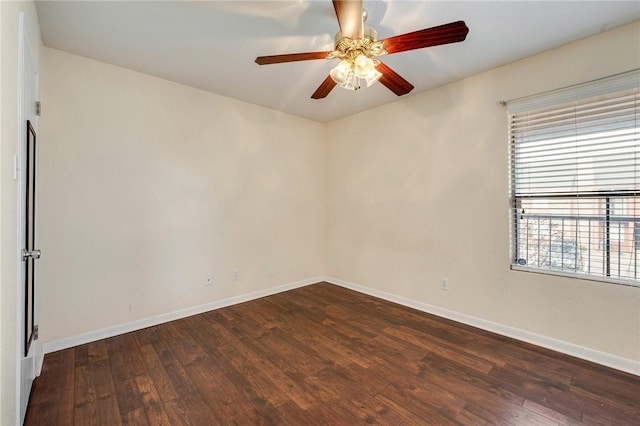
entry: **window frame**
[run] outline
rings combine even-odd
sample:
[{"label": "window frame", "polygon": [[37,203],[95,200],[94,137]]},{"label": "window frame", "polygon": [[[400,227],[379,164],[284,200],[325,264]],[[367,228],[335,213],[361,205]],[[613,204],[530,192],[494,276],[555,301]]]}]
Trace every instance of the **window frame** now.
[{"label": "window frame", "polygon": [[[573,243],[576,247],[574,272],[564,268],[564,245],[561,251],[561,269],[553,269],[552,264],[552,247],[554,240],[549,235],[548,248],[549,263],[547,268],[540,265],[540,247],[538,242],[537,266],[520,263],[518,252],[521,222],[525,214],[521,207],[524,200],[559,198],[578,201],[581,196],[602,200],[609,207],[610,201],[614,196],[614,204],[620,203],[626,211],[629,204],[628,199],[639,200],[640,193],[634,185],[630,190],[616,191],[598,191],[589,193],[578,190],[574,193],[553,193],[553,191],[541,194],[516,194],[516,181],[518,177],[516,170],[516,140],[513,136],[511,119],[514,114],[554,107],[573,102],[577,102],[625,90],[640,89],[640,68],[631,71],[552,91],[504,102],[501,103],[507,107],[509,155],[509,193],[510,201],[509,228],[510,270],[529,272],[636,287],[640,287],[640,276],[636,274],[635,278],[620,277],[620,269],[616,278],[611,276],[611,255],[613,250],[611,236],[611,218],[619,212],[611,212],[607,207],[604,220],[607,229],[602,231],[606,241],[603,251],[607,257],[603,261],[603,270],[606,265],[606,275],[598,275],[577,270],[578,256],[581,255],[578,249],[578,236]],[[640,225],[636,222],[631,238],[635,271],[640,267],[637,255],[639,249],[635,239]],[[578,221],[586,220],[581,217],[574,217],[577,234]],[[566,218],[571,220],[570,215],[562,216],[562,227]],[[640,117],[640,107],[636,106],[636,117]],[[636,129],[640,127],[639,118],[636,118]],[[563,228],[561,244],[565,244]],[[552,227],[552,219],[549,219],[548,228]],[[527,244],[526,262],[529,257]],[[589,239],[589,253],[592,246]]]}]

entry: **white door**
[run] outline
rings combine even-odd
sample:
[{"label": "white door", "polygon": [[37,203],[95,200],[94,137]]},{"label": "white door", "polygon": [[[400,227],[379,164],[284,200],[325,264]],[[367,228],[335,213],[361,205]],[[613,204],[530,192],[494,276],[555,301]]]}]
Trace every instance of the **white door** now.
[{"label": "white door", "polygon": [[38,122],[36,108],[38,89],[38,67],[34,41],[30,39],[26,21],[21,13],[20,18],[20,54],[19,59],[20,75],[20,114],[19,131],[21,135],[18,159],[20,204],[18,208],[19,227],[20,273],[19,285],[18,318],[19,382],[20,420],[22,424],[25,415],[32,384],[36,373],[35,362],[39,346],[34,342],[37,338],[36,313],[36,266],[39,253],[36,234],[37,222],[37,179],[37,170],[36,155]]}]

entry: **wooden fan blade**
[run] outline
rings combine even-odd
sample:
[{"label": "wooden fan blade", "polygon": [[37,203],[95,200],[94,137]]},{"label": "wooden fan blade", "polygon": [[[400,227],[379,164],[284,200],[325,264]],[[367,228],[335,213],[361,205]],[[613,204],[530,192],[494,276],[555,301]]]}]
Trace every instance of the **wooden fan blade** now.
[{"label": "wooden fan blade", "polygon": [[464,21],[457,21],[451,23],[400,35],[391,37],[383,40],[385,50],[390,54],[411,50],[464,41],[469,30]]},{"label": "wooden fan blade", "polygon": [[312,99],[321,99],[326,97],[336,85],[336,83],[329,75],[311,96]]},{"label": "wooden fan blade", "polygon": [[414,86],[394,71],[384,63],[380,62],[376,67],[377,70],[383,74],[379,81],[382,84],[398,96],[401,96],[408,93],[413,90]]},{"label": "wooden fan blade", "polygon": [[363,7],[362,0],[333,0],[333,4],[341,32],[343,36],[353,39],[359,39],[363,37]]},{"label": "wooden fan blade", "polygon": [[261,56],[256,58],[255,62],[260,65],[261,65],[290,62],[321,59],[326,59],[330,51],[324,52],[316,52],[300,53],[288,54],[265,56]]}]

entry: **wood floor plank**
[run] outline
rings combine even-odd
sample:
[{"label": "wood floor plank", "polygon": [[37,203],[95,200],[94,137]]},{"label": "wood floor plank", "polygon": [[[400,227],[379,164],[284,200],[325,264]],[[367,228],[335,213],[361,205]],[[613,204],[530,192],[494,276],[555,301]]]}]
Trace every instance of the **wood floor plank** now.
[{"label": "wood floor plank", "polygon": [[125,425],[138,426],[146,426],[150,425],[150,424],[146,416],[144,408],[140,407],[134,410],[130,411],[126,414],[126,419],[124,422]]},{"label": "wood floor plank", "polygon": [[404,425],[617,425],[640,425],[640,378],[558,353],[326,283],[320,283],[133,332],[46,355],[41,375],[35,380],[24,425],[181,425],[200,426],[238,424],[254,425],[341,425],[364,424]]},{"label": "wood floor plank", "polygon": [[505,401],[490,405],[488,404],[480,405],[472,403],[468,403],[464,409],[476,416],[492,424],[509,425],[522,425],[557,426],[561,425],[557,421],[541,415],[522,407]]},{"label": "wood floor plank", "polygon": [[310,336],[303,335],[298,337],[298,341],[299,340],[308,347],[324,359],[333,363],[337,365],[343,366],[351,363],[350,359],[332,348],[316,340]]},{"label": "wood floor plank", "polygon": [[157,326],[153,326],[143,329],[139,330],[134,333],[134,336],[139,347],[140,347],[157,342],[160,338],[158,331],[161,327]]},{"label": "wood floor plank", "polygon": [[471,368],[482,374],[487,374],[494,366],[494,364],[480,357],[469,354],[464,350],[456,349],[448,345],[444,345],[433,339],[426,333],[414,330],[404,326],[388,327],[382,330],[386,334],[393,336],[436,355],[438,355],[445,359],[453,360],[461,365]]},{"label": "wood floor plank", "polygon": [[452,410],[453,407],[446,407],[446,413],[442,409],[429,402],[429,394],[419,389],[415,389],[399,388],[391,385],[384,391],[378,394],[375,398],[388,405],[394,407],[401,407],[416,417],[421,419],[428,424],[452,424],[457,416],[458,417],[462,407],[456,407]]},{"label": "wood floor plank", "polygon": [[282,370],[275,365],[269,358],[271,354],[259,345],[255,340],[248,338],[239,339],[233,336],[230,340],[238,352],[249,362],[261,371],[265,378],[275,384],[276,388],[292,402],[302,409],[305,409],[313,405],[314,401],[313,397],[305,393],[299,382],[293,379]]},{"label": "wood floor plank", "polygon": [[251,419],[247,413],[247,409],[251,409],[251,405],[242,405],[237,402],[243,400],[242,395],[236,386],[229,380],[224,371],[218,369],[212,358],[188,365],[186,369],[189,375],[196,384],[199,394],[203,396],[203,401],[209,406],[214,417],[220,424],[224,424],[226,419],[233,419],[239,424],[252,424]]},{"label": "wood floor plank", "polygon": [[115,394],[103,397],[98,400],[98,413],[101,425],[110,425],[117,426],[122,425],[122,420],[120,412],[116,395]]},{"label": "wood floor plank", "polygon": [[[354,407],[355,416],[359,419],[361,424],[405,425],[425,425],[427,421],[415,415],[403,407],[397,405],[391,406],[382,402],[374,397],[366,397],[359,399],[349,399],[348,396],[344,396]],[[348,423],[351,419],[347,418],[344,423]]]},{"label": "wood floor plank", "polygon": [[76,423],[89,424],[99,424],[98,403],[98,398],[92,374],[92,368],[86,365],[76,368],[75,376],[75,405],[76,413],[82,413],[76,417]]},{"label": "wood floor plank", "polygon": [[389,386],[375,397],[384,397],[387,401],[392,400],[405,407],[412,413],[421,417],[432,418],[439,422],[452,422],[459,414],[468,402],[449,389],[440,387],[414,376],[405,376],[404,372],[387,365],[375,365],[371,371],[384,377],[390,382]]},{"label": "wood floor plank", "polygon": [[503,367],[498,367],[490,372],[491,376],[501,381],[503,386],[513,392],[525,398],[549,408],[571,418],[580,419],[582,416],[585,399],[582,404],[570,394],[569,387],[560,382],[555,382],[550,380],[542,379],[528,372],[510,365]]},{"label": "wood floor plank", "polygon": [[236,314],[241,316],[244,318],[252,318],[263,329],[269,330],[275,328],[281,327],[283,324],[283,315],[276,309],[274,309],[273,305],[263,300],[258,300],[237,305]]},{"label": "wood floor plank", "polygon": [[145,372],[146,368],[138,350],[138,346],[132,333],[122,335],[113,337],[105,340],[106,345],[113,376],[115,381],[132,378]]},{"label": "wood floor plank", "polygon": [[108,354],[106,345],[104,339],[99,341],[93,342],[77,347],[75,352],[76,356],[76,366],[82,365],[93,362],[104,360],[108,359]]},{"label": "wood floor plank", "polygon": [[[338,393],[341,398],[349,398],[359,400],[367,399],[379,393],[387,387],[389,382],[379,376],[367,374],[366,370],[356,364],[351,364],[343,367],[337,365],[323,369],[315,376],[320,383],[330,383],[332,388]],[[353,383],[359,382],[358,388],[354,389]],[[356,399],[355,395],[362,395]]]},{"label": "wood floor plank", "polygon": [[131,421],[131,419],[142,419],[139,413],[140,409],[144,415],[144,407],[142,398],[139,392],[135,377],[132,378],[115,380],[116,393],[119,409],[123,423],[127,423]]},{"label": "wood floor plank", "polygon": [[487,420],[482,418],[475,414],[469,411],[465,408],[456,416],[455,421],[460,424],[464,425],[485,426],[489,426],[497,423],[492,423]]},{"label": "wood floor plank", "polygon": [[120,410],[118,405],[115,388],[112,377],[108,359],[101,359],[101,360],[77,366],[75,370],[75,417],[74,424],[79,425],[117,425],[121,424]]},{"label": "wood floor plank", "polygon": [[496,400],[504,400],[516,405],[523,405],[525,398],[515,393],[504,387],[500,381],[487,374],[483,375],[476,374],[476,371],[460,364],[452,360],[433,354],[428,354],[421,360],[420,371],[417,376],[441,388],[456,388],[456,393],[469,402],[475,402],[481,404]]},{"label": "wood floor plank", "polygon": [[182,321],[184,327],[183,330],[186,330],[195,341],[197,341],[203,351],[209,355],[214,352],[219,348],[227,345],[228,343],[225,335],[219,334],[206,320],[203,315],[199,315],[185,318]]},{"label": "wood floor plank", "polygon": [[164,404],[171,426],[179,426],[188,425],[192,426],[207,425],[219,425],[208,406],[197,392],[189,392],[182,395],[178,398],[170,401]]},{"label": "wood floor plank", "polygon": [[317,342],[329,348],[334,352],[338,354],[349,363],[354,363],[364,368],[370,367],[372,363],[372,359],[370,359],[376,355],[373,354],[369,357],[363,357],[362,354],[353,343],[348,340],[341,339],[330,333],[326,335],[321,335],[314,337]]},{"label": "wood floor plank", "polygon": [[189,333],[182,320],[178,320],[166,324],[158,330],[161,337],[167,344],[181,365],[186,366],[190,364],[201,360],[207,357],[206,353],[199,344]]},{"label": "wood floor plank", "polygon": [[236,371],[234,376],[238,375],[246,380],[242,385],[249,389],[253,389],[258,397],[263,398],[273,406],[277,408],[289,400],[284,393],[280,391],[272,379],[260,368],[254,362],[250,362],[246,357],[233,347],[227,345],[219,348],[218,353],[222,356],[233,366]]},{"label": "wood floor plank", "polygon": [[569,426],[573,426],[581,424],[578,420],[569,417],[561,414],[554,410],[541,405],[536,403],[529,400],[525,400],[522,406],[527,409],[543,416],[562,425]]},{"label": "wood floor plank", "polygon": [[[165,372],[170,381],[173,388],[179,397],[187,393],[191,393],[196,391],[196,386],[191,379],[183,367],[178,363],[170,363],[164,366]],[[169,397],[164,397],[165,400],[172,399]]]},{"label": "wood floor plank", "polygon": [[603,403],[610,400],[613,395],[616,401],[621,405],[632,409],[637,406],[639,398],[637,392],[637,382],[629,381],[618,377],[602,382],[601,379],[602,375],[587,369],[572,377],[571,386],[573,391],[591,395],[596,399],[603,399]]},{"label": "wood floor plank", "polygon": [[291,365],[291,359],[296,359],[295,368],[305,375],[312,375],[326,367],[333,365],[332,361],[321,356],[312,348],[303,344],[301,340],[296,339],[296,336],[293,336],[280,330],[270,330],[269,333],[259,339],[258,342],[278,356],[269,358],[272,359],[276,358],[279,362]]},{"label": "wood floor plank", "polygon": [[74,408],[74,419],[72,424],[77,425],[87,426],[100,425],[99,420],[97,407],[97,403],[82,403],[80,404],[76,404]]},{"label": "wood floor plank", "polygon": [[[600,417],[608,419],[608,422],[622,424],[633,424],[640,425],[640,410],[637,409],[640,405],[640,394],[638,395],[636,404],[626,405],[627,401],[619,399],[614,396],[610,397],[606,397],[602,395],[595,396],[592,392],[587,392],[583,389],[579,388],[571,388],[567,398],[571,398],[571,403],[583,407],[583,418],[588,417],[596,418]],[[594,389],[599,392],[599,385],[594,385]]]},{"label": "wood floor plank", "polygon": [[170,422],[154,384],[154,381],[148,376],[144,375],[140,375],[135,378],[136,384],[143,403],[144,410],[146,414],[146,417],[151,425],[161,425],[166,426],[170,425]]},{"label": "wood floor plank", "polygon": [[326,421],[322,417],[302,408],[297,404],[292,401],[288,401],[279,408],[283,416],[290,425],[298,425],[321,426],[327,425]]},{"label": "wood floor plank", "polygon": [[154,349],[152,344],[147,344],[140,347],[140,351],[148,372],[155,386],[162,401],[166,402],[178,398],[178,393],[175,389],[171,380],[164,367],[161,363]]}]

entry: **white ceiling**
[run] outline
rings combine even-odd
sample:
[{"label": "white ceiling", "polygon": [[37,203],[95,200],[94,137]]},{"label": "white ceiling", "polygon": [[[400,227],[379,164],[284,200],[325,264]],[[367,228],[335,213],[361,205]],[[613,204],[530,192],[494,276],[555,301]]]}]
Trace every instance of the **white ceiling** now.
[{"label": "white ceiling", "polygon": [[[329,0],[274,1],[46,1],[36,2],[43,43],[48,46],[248,102],[321,122],[326,122],[396,100],[397,96],[380,84],[354,92],[337,87],[323,101],[309,98],[338,60],[319,60],[260,66],[254,63],[256,56],[289,53],[332,50],[334,33],[339,29],[332,4]],[[416,87],[407,97],[473,74],[640,19],[640,1],[368,1],[363,2],[370,15],[367,24],[378,31],[379,39],[464,19],[470,30],[465,42],[394,54],[383,58],[384,62]]]}]

